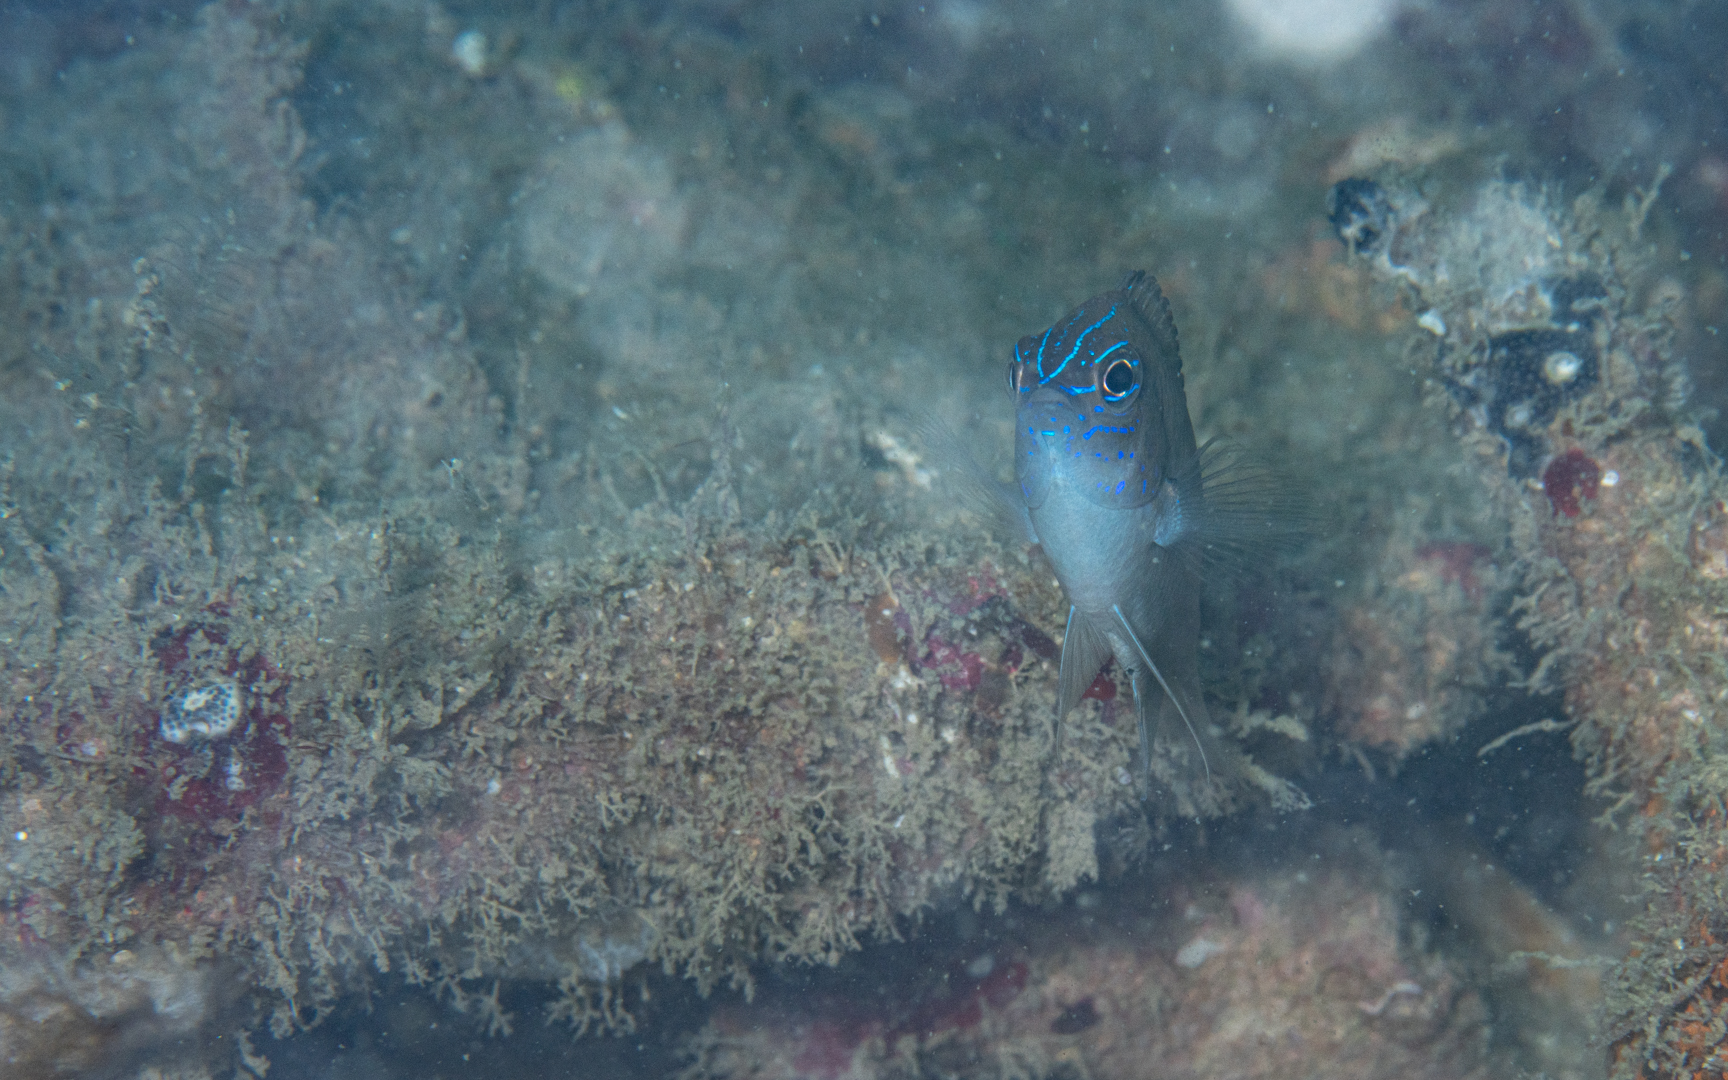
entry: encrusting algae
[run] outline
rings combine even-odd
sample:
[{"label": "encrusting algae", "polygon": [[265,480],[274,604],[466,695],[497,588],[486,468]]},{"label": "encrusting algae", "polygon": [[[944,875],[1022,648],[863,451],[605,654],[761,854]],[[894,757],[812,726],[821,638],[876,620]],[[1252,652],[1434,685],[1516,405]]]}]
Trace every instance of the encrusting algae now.
[{"label": "encrusting algae", "polygon": [[[1,1011],[27,1009],[47,956],[66,958],[62,980],[94,980],[121,954],[176,957],[181,970],[242,991],[280,1036],[315,1022],[339,996],[392,972],[466,1001],[475,986],[514,976],[562,981],[562,1014],[579,1029],[630,1024],[620,981],[646,961],[709,985],[745,982],[759,960],[831,961],[943,900],[1062,892],[1099,872],[1092,825],[1138,805],[1128,775],[1133,733],[1092,710],[1073,718],[1061,761],[1050,767],[1048,713],[1060,595],[1024,552],[973,541],[852,527],[839,509],[745,521],[729,486],[727,428],[713,439],[713,474],[691,497],[609,507],[615,526],[582,529],[566,555],[524,557],[510,524],[527,504],[528,438],[509,432],[456,328],[371,286],[377,320],[327,325],[311,313],[338,289],[368,289],[343,237],[295,194],[291,168],[305,141],[284,101],[299,59],[244,16],[211,8],[185,46],[185,71],[219,70],[234,131],[185,146],[201,197],[222,206],[207,235],[177,235],[128,264],[124,303],[90,304],[42,333],[87,393],[43,392],[38,371],[9,367],[5,378],[29,391],[40,436],[72,450],[5,465],[0,571],[7,621],[0,652],[0,843]],[[297,402],[284,416],[238,418],[265,376],[238,348],[292,324],[268,362],[271,396]],[[273,274],[300,284],[233,315],[209,316]],[[52,282],[6,298],[29,322],[34,305],[60,302]],[[367,514],[351,514],[357,483],[395,492]],[[231,728],[199,712],[218,698],[237,707]],[[307,425],[324,425],[316,456],[297,458]],[[12,226],[12,247],[52,244]]]}]

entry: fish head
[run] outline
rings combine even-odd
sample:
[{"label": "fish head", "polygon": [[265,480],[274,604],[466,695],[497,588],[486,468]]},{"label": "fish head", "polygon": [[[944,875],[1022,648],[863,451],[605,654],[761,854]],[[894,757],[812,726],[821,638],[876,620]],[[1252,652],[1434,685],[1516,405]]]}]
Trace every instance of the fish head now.
[{"label": "fish head", "polygon": [[1120,509],[1140,507],[1154,500],[1172,469],[1173,426],[1180,426],[1192,442],[1173,329],[1165,336],[1147,319],[1137,279],[1131,278],[1127,287],[1098,295],[1042,333],[1020,339],[1008,369],[1008,386],[1016,402],[1016,476],[1028,508],[1040,507],[1054,485],[1065,485],[1096,505]]}]

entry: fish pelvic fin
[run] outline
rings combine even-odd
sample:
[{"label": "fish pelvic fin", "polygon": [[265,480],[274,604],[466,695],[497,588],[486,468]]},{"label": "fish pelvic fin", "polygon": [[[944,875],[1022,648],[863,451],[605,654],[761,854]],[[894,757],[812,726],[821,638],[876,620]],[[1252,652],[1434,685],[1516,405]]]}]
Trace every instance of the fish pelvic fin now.
[{"label": "fish pelvic fin", "polygon": [[[1201,737],[1183,705],[1152,659],[1118,605],[1111,605],[1120,626],[1151,674],[1175,708],[1187,728],[1199,754],[1206,780],[1211,781],[1210,767]],[[1147,717],[1149,709],[1140,699],[1139,686],[1135,684],[1140,741],[1144,767],[1150,772],[1150,736]]]},{"label": "fish pelvic fin", "polygon": [[1091,624],[1087,616],[1071,606],[1064,637],[1060,666],[1056,720],[1056,740],[1059,747],[1062,721],[1080,701],[1111,654],[1109,643]]}]

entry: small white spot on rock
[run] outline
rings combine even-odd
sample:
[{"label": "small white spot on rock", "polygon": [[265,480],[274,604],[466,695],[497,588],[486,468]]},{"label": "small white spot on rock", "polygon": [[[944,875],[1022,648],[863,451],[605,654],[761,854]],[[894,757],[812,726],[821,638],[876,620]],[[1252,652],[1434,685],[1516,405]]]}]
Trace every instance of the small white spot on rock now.
[{"label": "small white spot on rock", "polygon": [[233,680],[224,680],[190,690],[169,702],[160,719],[160,734],[166,740],[180,745],[196,739],[219,738],[232,732],[237,725],[242,712],[243,695]]},{"label": "small white spot on rock", "polygon": [[1550,354],[1544,359],[1542,371],[1545,379],[1552,384],[1558,386],[1567,385],[1577,378],[1583,366],[1582,358],[1569,351],[1561,350]]},{"label": "small white spot on rock", "polygon": [[892,777],[896,779],[900,778],[901,773],[896,760],[892,744],[886,736],[881,736],[879,743],[882,753],[882,761],[885,771]]},{"label": "small white spot on rock", "polygon": [[1218,953],[1227,951],[1227,947],[1202,936],[1194,939],[1180,949],[1174,958],[1177,965],[1190,970],[1198,968],[1207,960]]},{"label": "small white spot on rock", "polygon": [[483,32],[476,30],[469,30],[456,37],[451,47],[451,57],[464,73],[477,79],[486,75],[490,59],[488,38]]}]

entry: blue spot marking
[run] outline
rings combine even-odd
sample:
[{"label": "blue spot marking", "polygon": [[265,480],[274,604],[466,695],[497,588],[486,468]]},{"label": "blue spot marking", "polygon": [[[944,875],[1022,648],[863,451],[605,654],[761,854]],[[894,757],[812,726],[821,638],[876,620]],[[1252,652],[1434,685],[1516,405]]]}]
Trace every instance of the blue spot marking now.
[{"label": "blue spot marking", "polygon": [[1116,487],[1115,492],[1117,494],[1121,494],[1125,486],[1125,482],[1119,482]]}]

